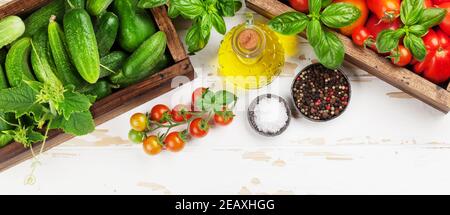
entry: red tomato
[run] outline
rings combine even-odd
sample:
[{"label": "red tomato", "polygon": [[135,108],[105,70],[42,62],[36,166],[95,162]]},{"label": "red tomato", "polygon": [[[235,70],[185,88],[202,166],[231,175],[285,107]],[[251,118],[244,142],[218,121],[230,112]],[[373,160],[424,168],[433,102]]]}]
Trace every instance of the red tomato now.
[{"label": "red tomato", "polygon": [[425,0],[424,3],[426,8],[430,8],[433,7],[433,3],[432,0]]},{"label": "red tomato", "polygon": [[148,120],[146,115],[142,113],[135,113],[130,119],[130,124],[133,130],[141,132],[145,130],[147,127]]},{"label": "red tomato", "polygon": [[189,129],[189,133],[194,137],[200,138],[204,137],[208,134],[209,128],[208,122],[207,121],[202,119],[203,118],[195,118],[190,124]]},{"label": "red tomato", "polygon": [[414,65],[414,69],[418,74],[422,74],[427,79],[437,84],[443,83],[449,80],[450,76],[450,38],[446,34],[439,30],[437,31],[430,29],[427,35],[423,39],[426,46],[427,52],[426,59],[422,62],[418,62]]},{"label": "red tomato", "polygon": [[372,15],[369,18],[367,23],[366,24],[366,28],[370,30],[372,34],[373,37],[376,38],[380,32],[386,29],[396,30],[396,29],[400,28],[402,24],[401,23],[399,19],[397,19],[390,23],[380,22],[380,19],[376,17],[378,16]]},{"label": "red tomato", "polygon": [[170,116],[170,110],[168,106],[161,104],[157,104],[159,105],[154,106],[151,111],[150,114],[150,118],[151,120],[156,122],[163,123],[167,122],[167,117]]},{"label": "red tomato", "polygon": [[443,31],[448,35],[450,35],[450,1],[449,3],[445,3],[438,5],[439,8],[443,8],[447,9],[447,14],[443,21],[439,26],[442,30]]},{"label": "red tomato", "polygon": [[356,28],[353,33],[352,35],[352,39],[355,44],[359,46],[367,46],[371,47],[375,41],[369,30],[363,26],[359,26],[361,27]]},{"label": "red tomato", "polygon": [[144,139],[143,143],[143,147],[145,152],[150,155],[155,155],[159,154],[162,150],[162,146],[161,142],[157,136],[152,135]]},{"label": "red tomato", "polygon": [[171,113],[172,119],[175,122],[183,122],[189,120],[192,116],[192,114],[188,113],[191,111],[189,107],[185,105],[181,104],[176,106],[173,108]]},{"label": "red tomato", "polygon": [[340,31],[341,33],[348,36],[352,35],[352,34],[356,28],[363,26],[364,26],[367,20],[369,13],[368,6],[367,8],[366,0],[335,0],[335,2],[342,2],[351,4],[358,8],[360,10],[361,14],[360,18],[354,22],[354,23],[349,26],[340,29]]},{"label": "red tomato", "polygon": [[184,148],[185,144],[186,138],[184,134],[179,132],[172,132],[168,134],[164,141],[164,143],[167,149],[172,152],[178,152],[182,150]]},{"label": "red tomato", "polygon": [[289,0],[289,2],[291,6],[292,7],[296,10],[302,12],[308,12],[309,8],[308,0]]},{"label": "red tomato", "polygon": [[385,22],[391,22],[395,20],[400,14],[400,0],[367,0],[367,4],[369,9],[381,20]]},{"label": "red tomato", "polygon": [[192,110],[195,111],[201,111],[202,108],[197,106],[199,106],[199,104],[197,104],[199,99],[201,99],[203,96],[208,90],[208,88],[206,88],[200,87],[202,88],[198,88],[193,92],[192,97]]},{"label": "red tomato", "polygon": [[225,109],[224,111],[219,112],[215,113],[214,118],[214,122],[219,125],[225,126],[230,124],[233,120],[234,116],[233,112]]},{"label": "red tomato", "polygon": [[450,2],[450,0],[433,0],[433,4],[436,5],[438,5],[444,3]]},{"label": "red tomato", "polygon": [[397,49],[397,50],[392,51],[390,56],[392,63],[393,63],[398,66],[402,66],[401,67],[408,65],[411,61],[412,59],[412,55],[410,51],[402,45],[399,45]]}]

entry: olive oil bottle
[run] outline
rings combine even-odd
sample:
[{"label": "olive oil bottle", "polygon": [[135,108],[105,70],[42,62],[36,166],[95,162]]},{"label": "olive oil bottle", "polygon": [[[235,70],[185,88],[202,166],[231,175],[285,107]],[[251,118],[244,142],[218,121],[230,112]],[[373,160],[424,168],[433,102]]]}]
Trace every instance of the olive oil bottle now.
[{"label": "olive oil bottle", "polygon": [[230,82],[239,88],[250,89],[258,89],[271,83],[281,72],[285,61],[284,50],[278,39],[277,35],[264,24],[260,23],[254,23],[252,14],[248,12],[246,22],[235,27],[231,31],[227,33],[220,47],[218,56],[219,58],[219,73],[224,79],[227,85]]}]

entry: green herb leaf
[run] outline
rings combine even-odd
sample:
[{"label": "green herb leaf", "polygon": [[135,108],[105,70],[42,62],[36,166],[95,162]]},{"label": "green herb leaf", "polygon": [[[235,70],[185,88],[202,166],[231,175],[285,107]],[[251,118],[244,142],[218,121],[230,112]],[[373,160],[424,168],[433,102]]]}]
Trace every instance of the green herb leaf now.
[{"label": "green herb leaf", "polygon": [[12,88],[0,90],[0,112],[8,112],[15,113],[17,118],[27,114],[38,114],[42,113],[43,109],[42,105],[36,103],[36,97],[39,93],[26,84],[22,84],[22,85]]},{"label": "green herb leaf", "polygon": [[222,106],[222,107],[229,104],[233,103],[233,102],[237,101],[237,99],[236,95],[230,92],[225,90],[222,90],[215,93],[215,103]]},{"label": "green herb leaf", "polygon": [[0,148],[12,142],[13,140],[13,136],[9,135],[10,134],[2,133],[4,134],[0,134]]},{"label": "green herb leaf", "polygon": [[226,32],[226,25],[224,19],[220,15],[215,12],[210,15],[211,17],[212,24],[218,33],[219,32],[221,34],[225,34]]},{"label": "green herb leaf", "polygon": [[322,8],[324,8],[330,5],[333,1],[334,0],[322,0]]},{"label": "green herb leaf", "polygon": [[193,53],[202,49],[205,47],[209,39],[209,35],[207,38],[204,38],[201,32],[200,24],[196,23],[194,23],[188,31],[186,36],[185,41],[188,47],[188,51],[191,53]]},{"label": "green herb leaf", "polygon": [[196,103],[196,107],[200,108],[203,111],[211,111],[215,106],[215,95],[212,91],[208,90],[204,93],[203,92],[202,98],[198,99]]},{"label": "green herb leaf", "polygon": [[274,18],[274,19],[270,20],[268,24],[270,28],[279,33],[286,35],[294,35],[300,33],[304,31],[309,21],[309,19],[305,14],[298,12],[288,12],[281,15]]},{"label": "green herb leaf", "polygon": [[167,0],[140,0],[137,5],[140,8],[152,8],[161,6],[166,4],[167,2]]},{"label": "green herb leaf", "polygon": [[309,5],[309,10],[310,14],[319,16],[322,6],[322,0],[310,0],[308,1]]},{"label": "green herb leaf", "polygon": [[424,12],[424,1],[422,0],[403,0],[401,4],[400,15],[402,21],[405,25],[410,26],[416,24],[421,20],[423,12]]},{"label": "green herb leaf", "polygon": [[308,23],[306,32],[307,34],[307,38],[310,44],[314,47],[316,46],[322,41],[324,32],[321,25],[320,21],[316,19],[314,19]]},{"label": "green herb leaf", "polygon": [[422,61],[425,59],[427,52],[425,45],[422,39],[422,38],[419,37],[413,34],[408,34],[410,35],[406,35],[403,41],[404,44],[406,48],[410,50],[415,59]]},{"label": "green herb leaf", "polygon": [[218,0],[217,4],[217,8],[222,16],[229,17],[234,16],[236,12],[242,8],[242,3],[238,0]]},{"label": "green herb leaf", "polygon": [[173,0],[171,6],[175,6],[180,12],[183,16],[189,19],[194,19],[202,15],[205,11],[204,5],[202,1],[203,0]]},{"label": "green herb leaf", "polygon": [[212,23],[211,18],[209,14],[204,14],[201,19],[200,24],[201,34],[203,38],[205,38],[209,36],[212,28]]},{"label": "green herb leaf", "polygon": [[400,29],[398,30],[384,30],[380,32],[377,38],[376,44],[377,48],[380,53],[386,53],[390,52],[398,46],[401,36],[402,38],[405,34],[404,30]]},{"label": "green herb leaf", "polygon": [[333,33],[329,31],[325,31],[320,42],[313,46],[315,52],[318,58],[319,62],[323,64],[326,67],[330,69],[336,69],[341,66],[344,60],[345,53],[345,49],[343,44],[341,40]]},{"label": "green herb leaf", "polygon": [[427,29],[431,28],[441,23],[446,16],[447,14],[447,10],[442,8],[426,8],[424,12],[420,21],[419,22],[420,25]]},{"label": "green herb leaf", "polygon": [[63,115],[65,119],[69,119],[69,118],[73,113],[90,111],[89,110],[89,109],[92,105],[90,99],[86,96],[79,93],[68,91],[67,90],[64,94],[64,99],[59,106],[60,111]]},{"label": "green herb leaf", "polygon": [[80,136],[88,134],[94,131],[95,129],[95,124],[93,120],[92,116],[90,112],[86,111],[87,112],[80,112],[74,113],[70,115],[69,119],[65,119],[63,116],[59,116],[52,121],[50,128],[53,129],[61,129],[66,133],[71,134],[76,136]]},{"label": "green herb leaf", "polygon": [[173,19],[179,16],[180,15],[180,11],[177,9],[173,3],[173,0],[169,0],[168,3],[168,16]]},{"label": "green herb leaf", "polygon": [[410,33],[412,33],[420,37],[422,37],[428,33],[428,28],[423,27],[425,26],[419,25],[414,25],[410,27],[409,28]]},{"label": "green herb leaf", "polygon": [[351,4],[345,3],[335,3],[325,8],[325,9],[320,17],[321,21],[327,26],[331,28],[341,28],[349,25],[355,22],[361,15],[361,11],[356,7]]}]

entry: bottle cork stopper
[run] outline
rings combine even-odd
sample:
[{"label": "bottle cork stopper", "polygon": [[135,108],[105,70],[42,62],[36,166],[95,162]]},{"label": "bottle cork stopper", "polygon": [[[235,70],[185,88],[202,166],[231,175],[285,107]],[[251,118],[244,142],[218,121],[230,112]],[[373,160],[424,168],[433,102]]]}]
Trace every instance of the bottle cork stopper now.
[{"label": "bottle cork stopper", "polygon": [[253,51],[257,48],[260,41],[260,38],[259,33],[252,29],[244,29],[238,36],[238,42],[241,48],[245,49],[249,51]]}]

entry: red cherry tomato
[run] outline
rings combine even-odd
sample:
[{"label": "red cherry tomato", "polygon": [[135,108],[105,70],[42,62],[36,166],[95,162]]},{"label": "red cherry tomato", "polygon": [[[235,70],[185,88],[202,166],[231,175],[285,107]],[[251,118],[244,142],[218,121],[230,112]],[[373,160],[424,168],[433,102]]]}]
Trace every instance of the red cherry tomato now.
[{"label": "red cherry tomato", "polygon": [[356,28],[353,33],[352,35],[352,39],[355,44],[359,46],[373,46],[371,45],[375,42],[373,37],[368,29],[363,26],[359,26],[361,27]]},{"label": "red cherry tomato", "polygon": [[300,12],[308,12],[309,8],[308,0],[289,0],[289,4],[296,10]]},{"label": "red cherry tomato", "polygon": [[369,9],[381,20],[385,22],[391,22],[398,18],[400,14],[400,0],[367,0],[367,4]]},{"label": "red cherry tomato", "polygon": [[181,104],[176,106],[173,108],[171,113],[172,119],[175,122],[183,122],[189,120],[192,116],[192,114],[188,113],[191,111],[189,107],[185,105]]},{"label": "red cherry tomato", "polygon": [[154,106],[151,111],[150,114],[150,118],[151,120],[156,122],[163,123],[167,122],[167,119],[164,117],[170,115],[170,110],[168,106],[161,104],[157,104],[159,105]]},{"label": "red cherry tomato", "polygon": [[198,88],[193,92],[192,97],[192,110],[195,111],[201,111],[202,108],[201,108],[199,104],[197,104],[199,99],[203,98],[203,96],[208,90],[208,88],[206,88],[200,87],[202,88]]},{"label": "red cherry tomato", "polygon": [[345,35],[350,36],[354,31],[356,29],[359,27],[364,26],[367,20],[369,14],[369,10],[367,6],[366,0],[336,0],[333,2],[342,2],[351,4],[358,8],[360,10],[361,14],[358,20],[357,20],[352,24],[351,25],[340,29],[340,32]]},{"label": "red cherry tomato", "polygon": [[143,144],[144,151],[149,155],[155,155],[159,154],[162,150],[162,146],[161,142],[157,136],[152,135],[144,139]]},{"label": "red cherry tomato", "polygon": [[164,143],[167,149],[172,152],[178,152],[182,150],[184,148],[186,139],[185,135],[179,132],[172,132],[168,134],[164,141]]},{"label": "red cherry tomato", "polygon": [[402,25],[400,20],[398,19],[397,19],[390,23],[380,22],[380,19],[376,17],[378,16],[372,15],[371,15],[368,20],[366,24],[366,28],[370,30],[372,34],[372,35],[375,39],[381,31],[388,29],[392,30],[396,30],[400,28],[401,26]]},{"label": "red cherry tomato", "polygon": [[442,22],[439,26],[446,34],[450,36],[450,2],[446,3],[445,3],[438,5],[439,8],[443,8],[447,10],[447,14],[443,21]]},{"label": "red cherry tomato", "polygon": [[214,122],[218,125],[226,126],[230,124],[233,120],[234,116],[233,112],[230,111],[225,109],[224,111],[219,112],[215,113],[214,118]]},{"label": "red cherry tomato", "polygon": [[208,133],[209,130],[209,126],[207,121],[201,118],[195,118],[190,124],[189,129],[189,133],[194,137],[200,138],[205,137]]},{"label": "red cherry tomato", "polygon": [[133,115],[132,116],[130,119],[130,124],[133,130],[141,132],[145,130],[147,127],[148,119],[146,115],[142,113],[137,113]]},{"label": "red cherry tomato", "polygon": [[398,66],[402,66],[401,67],[408,65],[411,61],[412,59],[412,55],[410,51],[402,45],[399,45],[397,49],[391,52],[391,56],[390,56],[392,63],[393,63]]}]

